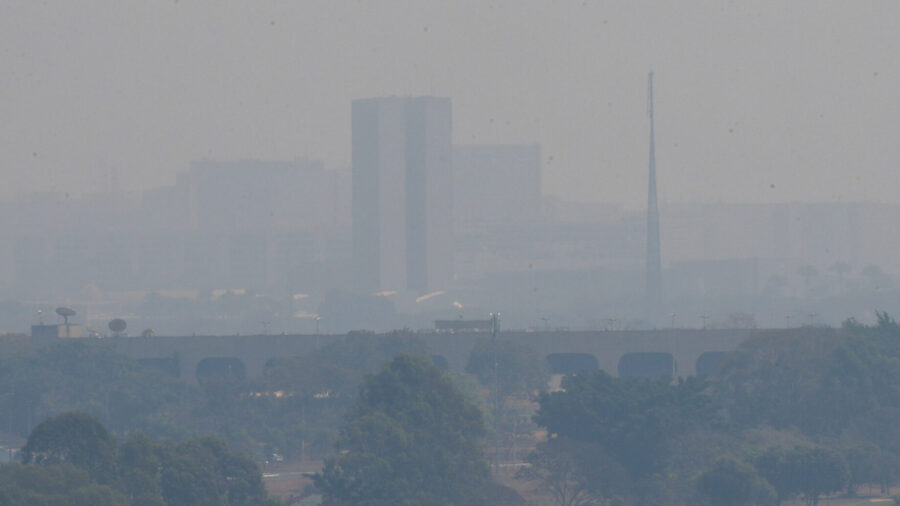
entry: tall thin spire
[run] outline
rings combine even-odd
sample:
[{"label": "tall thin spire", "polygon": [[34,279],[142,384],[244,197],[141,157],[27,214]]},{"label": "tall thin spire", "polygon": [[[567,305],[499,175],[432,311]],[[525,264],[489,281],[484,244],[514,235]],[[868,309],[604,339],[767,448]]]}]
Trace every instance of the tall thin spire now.
[{"label": "tall thin spire", "polygon": [[655,148],[654,112],[653,105],[653,71],[648,74],[648,113],[650,125],[648,198],[647,211],[646,264],[646,289],[647,316],[653,322],[660,317],[662,302],[662,287],[659,216],[657,196]]}]

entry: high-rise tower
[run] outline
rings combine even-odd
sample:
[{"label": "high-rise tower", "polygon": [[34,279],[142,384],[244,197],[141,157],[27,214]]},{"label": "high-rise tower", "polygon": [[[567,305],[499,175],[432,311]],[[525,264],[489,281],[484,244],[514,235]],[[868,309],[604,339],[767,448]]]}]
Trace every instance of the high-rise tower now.
[{"label": "high-rise tower", "polygon": [[653,74],[651,71],[648,76],[648,111],[650,126],[648,198],[647,211],[646,263],[646,285],[645,290],[647,315],[652,324],[659,320],[662,307],[662,286],[659,217],[657,195],[655,149],[655,139],[653,97]]},{"label": "high-rise tower", "polygon": [[452,212],[451,107],[450,98],[422,97],[389,97],[357,100],[352,103],[352,121],[353,253],[358,286],[363,290],[384,291],[415,291],[421,293],[448,288],[452,277]]}]

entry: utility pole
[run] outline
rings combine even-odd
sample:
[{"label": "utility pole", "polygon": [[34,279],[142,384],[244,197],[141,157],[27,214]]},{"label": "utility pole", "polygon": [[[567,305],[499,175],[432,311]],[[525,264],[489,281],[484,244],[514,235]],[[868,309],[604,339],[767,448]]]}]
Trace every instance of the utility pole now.
[{"label": "utility pole", "polygon": [[810,320],[810,325],[811,327],[815,325],[815,319],[818,315],[817,313],[813,312],[812,312],[808,314],[808,316]]},{"label": "utility pole", "polygon": [[655,135],[653,91],[653,71],[648,74],[648,91],[647,104],[650,127],[649,162],[649,174],[648,187],[646,245],[645,287],[646,307],[648,317],[653,325],[659,317],[662,305],[662,287],[659,214],[657,196],[655,149]]},{"label": "utility pole", "polygon": [[315,318],[316,329],[315,330],[315,349],[318,350],[320,345],[320,322],[321,318],[317,315]]},{"label": "utility pole", "polygon": [[500,328],[500,312],[494,313],[490,313],[493,369],[493,382],[492,393],[494,408],[494,423],[495,427],[494,434],[494,467],[499,472],[499,433],[497,427],[500,411],[500,406],[501,402],[498,369],[499,364],[497,352],[497,338]]}]

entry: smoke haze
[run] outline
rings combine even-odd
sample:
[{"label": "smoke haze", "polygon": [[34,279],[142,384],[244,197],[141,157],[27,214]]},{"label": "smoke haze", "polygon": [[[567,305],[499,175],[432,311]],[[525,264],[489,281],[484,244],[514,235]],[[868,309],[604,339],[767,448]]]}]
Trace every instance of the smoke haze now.
[{"label": "smoke haze", "polygon": [[173,183],[176,174],[198,158],[323,159],[329,168],[349,167],[350,100],[369,96],[430,95],[453,97],[455,143],[542,143],[544,159],[544,193],[567,200],[617,202],[634,209],[644,206],[646,153],[645,78],[648,68],[655,70],[661,200],[675,202],[898,201],[891,181],[899,151],[895,130],[900,73],[893,59],[900,49],[896,28],[900,7],[895,2],[677,2],[383,2],[175,2],[4,3],[0,8],[0,60],[5,68],[0,90],[0,163],[4,198],[35,191],[137,190]]}]

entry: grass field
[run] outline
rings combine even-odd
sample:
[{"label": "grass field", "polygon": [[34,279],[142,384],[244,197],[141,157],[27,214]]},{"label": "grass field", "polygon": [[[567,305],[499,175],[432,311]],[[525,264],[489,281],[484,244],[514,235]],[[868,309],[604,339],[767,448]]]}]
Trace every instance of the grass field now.
[{"label": "grass field", "polygon": [[[870,506],[875,505],[888,506],[893,504],[893,499],[889,498],[877,498],[863,499],[856,497],[858,498],[824,498],[820,499],[819,504],[823,506]],[[785,506],[801,506],[805,504],[804,501],[796,500],[794,501],[786,501],[782,504]]]}]

